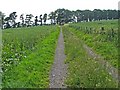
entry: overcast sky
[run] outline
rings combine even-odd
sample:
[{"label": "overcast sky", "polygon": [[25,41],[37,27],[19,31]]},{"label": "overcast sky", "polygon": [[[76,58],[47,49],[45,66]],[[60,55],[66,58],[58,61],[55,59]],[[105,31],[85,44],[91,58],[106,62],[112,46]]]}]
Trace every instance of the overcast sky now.
[{"label": "overcast sky", "polygon": [[4,12],[7,15],[12,12],[15,11],[18,13],[16,14],[22,14],[22,13],[26,14],[41,15],[39,14],[50,13],[52,11],[53,11],[59,8],[63,8],[71,10],[76,10],[78,9],[83,10],[87,9],[91,10],[96,9],[118,9],[118,1],[120,0],[0,0],[0,11]]}]

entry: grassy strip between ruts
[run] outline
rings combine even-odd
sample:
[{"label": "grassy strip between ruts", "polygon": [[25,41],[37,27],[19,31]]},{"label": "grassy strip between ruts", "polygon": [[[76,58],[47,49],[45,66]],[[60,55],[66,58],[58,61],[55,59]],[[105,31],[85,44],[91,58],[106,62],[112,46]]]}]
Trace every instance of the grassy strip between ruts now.
[{"label": "grassy strip between ruts", "polygon": [[79,31],[77,31],[71,28],[70,30],[74,33],[80,38],[81,38],[81,40],[94,50],[97,54],[101,55],[104,59],[105,60],[111,63],[111,65],[115,67],[116,68],[118,68],[118,51],[116,47],[112,44],[109,42],[102,42],[96,41],[94,38],[96,37],[92,38],[94,37],[87,34],[86,36],[84,33],[83,33]]},{"label": "grassy strip between ruts", "polygon": [[40,43],[38,43],[37,50],[29,55],[28,57],[21,61],[21,63],[17,66],[7,72],[2,76],[4,76],[3,79],[3,89],[4,87],[7,88],[45,88],[49,87],[49,75],[50,69],[54,59],[54,55],[56,46],[57,38],[58,40],[59,30],[55,30],[57,31],[51,33],[50,36],[49,36],[46,38]]},{"label": "grassy strip between ruts", "polygon": [[[84,41],[85,45],[86,44],[94,50],[97,54],[101,55],[104,59],[105,60],[111,63],[111,65],[115,67],[116,68],[118,68],[118,24],[117,20],[112,20],[108,21],[104,21],[92,22],[87,22],[75,24],[69,24],[75,26],[70,29],[70,30],[77,35],[80,39]],[[104,27],[104,34],[100,34],[101,30],[101,29],[99,28]],[[111,28],[113,28],[113,29],[114,32],[112,37],[112,33]],[[89,33],[86,32],[89,31]],[[86,28],[87,26],[87,30]]]},{"label": "grassy strip between ruts", "polygon": [[68,64],[68,76],[66,80],[66,85],[67,83],[68,87],[75,88],[116,88],[117,86],[116,80],[115,82],[110,75],[106,72],[104,68],[102,68],[100,64],[96,61],[89,57],[89,55],[87,55],[87,53],[84,49],[82,45],[82,43],[80,43],[80,39],[73,35],[69,29],[65,27],[63,27],[64,38],[65,42],[65,54],[67,55],[66,62],[64,62]]}]

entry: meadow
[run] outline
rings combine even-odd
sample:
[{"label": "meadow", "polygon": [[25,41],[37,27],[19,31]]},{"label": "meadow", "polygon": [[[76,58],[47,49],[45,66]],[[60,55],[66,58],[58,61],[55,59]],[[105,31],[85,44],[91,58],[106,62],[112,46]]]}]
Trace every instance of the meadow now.
[{"label": "meadow", "polygon": [[56,47],[56,43],[58,38],[59,32],[59,28],[56,26],[42,26],[44,27],[39,27],[23,28],[11,29],[3,30],[2,40],[3,40],[2,58],[3,66],[2,64],[3,70],[3,85],[1,86],[8,88],[18,88],[27,87],[31,88],[36,87],[49,87],[49,75],[50,69],[54,59],[54,52]]},{"label": "meadow", "polygon": [[[62,26],[62,32],[63,32],[65,48],[64,49],[66,56],[65,62],[63,63],[67,64],[68,68],[67,77],[65,81],[65,84],[66,82],[68,88],[116,88],[118,87],[118,83],[110,74],[103,65],[99,62],[98,58],[93,57],[94,55],[91,58],[91,54],[87,52],[84,46],[86,45],[93,50],[96,54],[100,55],[104,61],[108,62],[111,66],[115,68],[119,68],[118,63],[118,24],[117,20],[101,20],[103,21],[86,22],[74,23],[66,24]],[[60,27],[57,25],[52,25],[50,26],[40,26],[30,27],[14,28],[6,29],[2,30],[2,67],[3,73],[2,77],[3,85],[2,83],[3,88],[49,88],[50,80],[49,76],[52,65],[54,61],[55,51],[57,45],[58,37],[60,33]]]},{"label": "meadow", "polygon": [[68,76],[66,80],[66,84],[71,88],[73,87],[82,88],[116,88],[118,87],[118,83],[110,74],[106,69],[100,62],[99,64],[99,59],[90,55],[91,52],[88,53],[84,47],[84,45],[86,45],[91,48],[94,52],[102,57],[102,59],[110,63],[112,67],[118,69],[118,24],[117,20],[111,20],[109,21],[104,21],[86,22],[76,23],[63,26],[63,31],[65,42],[65,48],[66,58],[67,56],[65,63],[68,64]]},{"label": "meadow", "polygon": [[84,41],[85,45],[86,44],[94,50],[95,50],[96,53],[100,55],[106,60],[111,63],[114,67],[118,68],[118,21],[116,20],[110,20],[106,21],[100,21],[90,22],[75,24],[71,24],[69,27],[73,28],[73,32],[76,33],[76,34],[80,39]]}]

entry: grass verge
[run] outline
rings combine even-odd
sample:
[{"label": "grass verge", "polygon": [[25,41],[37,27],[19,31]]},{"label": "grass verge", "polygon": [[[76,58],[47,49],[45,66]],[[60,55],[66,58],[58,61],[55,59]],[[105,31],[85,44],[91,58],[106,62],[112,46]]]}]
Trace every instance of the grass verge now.
[{"label": "grass verge", "polygon": [[65,43],[65,53],[67,56],[67,58],[65,62],[66,63],[68,64],[68,76],[66,80],[66,85],[67,83],[68,87],[73,88],[116,88],[118,87],[116,81],[115,82],[112,78],[99,63],[92,58],[87,55],[87,53],[84,49],[82,43],[81,43],[79,38],[77,36],[73,35],[69,29],[70,28],[64,27],[63,26],[63,31]]},{"label": "grass verge", "polygon": [[[74,24],[70,24],[69,27],[71,27],[71,31],[77,35],[82,41],[83,39],[83,42],[93,49],[97,54],[101,55],[104,59],[105,60],[111,63],[111,65],[115,67],[116,68],[118,68],[118,24],[117,20],[107,20],[109,21],[104,21],[90,22],[86,22]],[[104,29],[102,30],[101,28],[103,27]]]}]

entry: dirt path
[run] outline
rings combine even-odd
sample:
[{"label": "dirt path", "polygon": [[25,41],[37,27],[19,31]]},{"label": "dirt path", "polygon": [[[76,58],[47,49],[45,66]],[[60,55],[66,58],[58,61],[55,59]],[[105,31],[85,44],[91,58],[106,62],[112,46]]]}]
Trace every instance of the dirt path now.
[{"label": "dirt path", "polygon": [[[115,80],[118,82],[120,82],[120,77],[118,76],[119,74],[118,73],[118,69],[112,66],[108,61],[104,60],[105,59],[101,56],[97,54],[89,47],[81,41],[82,45],[83,43],[83,48],[85,49],[89,56],[95,60],[100,64],[102,65],[102,67],[106,69],[106,70],[113,78]],[[71,32],[76,38],[78,37],[74,35],[75,34]]]},{"label": "dirt path", "polygon": [[65,78],[67,74],[67,66],[68,65],[64,64],[65,57],[64,50],[64,41],[62,31],[62,26],[61,28],[60,35],[58,41],[56,50],[55,54],[54,63],[52,67],[52,69],[50,75],[50,88],[66,88],[66,85],[64,83]]},{"label": "dirt path", "polygon": [[118,77],[118,69],[117,69],[110,64],[110,63],[105,60],[104,59],[104,58],[99,55],[95,53],[94,52],[91,48],[84,44],[83,46],[87,52],[89,56],[94,57],[94,59],[98,61],[98,64],[99,62],[102,66],[102,67],[106,69],[106,70],[117,82],[120,81],[120,79]]}]

